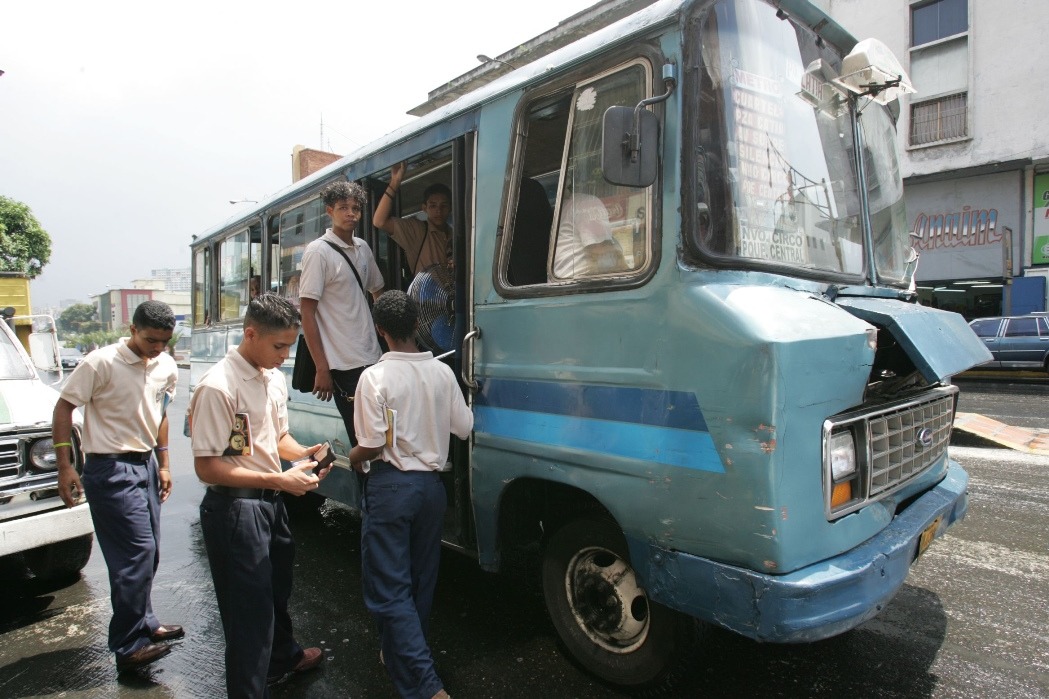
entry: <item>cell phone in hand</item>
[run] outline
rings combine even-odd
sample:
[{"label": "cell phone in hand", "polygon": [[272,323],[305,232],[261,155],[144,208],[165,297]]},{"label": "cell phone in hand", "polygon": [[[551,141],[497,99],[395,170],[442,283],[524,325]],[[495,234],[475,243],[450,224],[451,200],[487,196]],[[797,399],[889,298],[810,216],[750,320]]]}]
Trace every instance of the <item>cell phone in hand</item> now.
[{"label": "cell phone in hand", "polygon": [[318,451],[312,455],[313,460],[317,462],[313,470],[314,475],[318,475],[323,470],[331,465],[335,460],[335,455],[330,442],[325,442]]}]

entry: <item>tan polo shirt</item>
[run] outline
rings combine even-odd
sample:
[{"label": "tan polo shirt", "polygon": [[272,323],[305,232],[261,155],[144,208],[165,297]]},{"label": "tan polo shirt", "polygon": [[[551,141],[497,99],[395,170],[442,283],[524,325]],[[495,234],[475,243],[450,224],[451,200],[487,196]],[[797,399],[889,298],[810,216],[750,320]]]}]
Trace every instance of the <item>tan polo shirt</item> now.
[{"label": "tan polo shirt", "polygon": [[206,372],[194,389],[190,404],[192,449],[194,456],[221,456],[225,461],[262,473],[278,473],[282,470],[277,448],[278,441],[288,432],[287,393],[286,381],[279,369],[262,370],[253,367],[233,346],[222,360]]},{"label": "tan polo shirt", "polygon": [[178,378],[178,368],[172,357],[165,352],[148,361],[134,353],[123,341],[90,352],[68,378],[61,392],[62,399],[84,409],[83,450],[88,453],[148,452],[156,446],[158,430],[167,406],[174,397]]},{"label": "tan polo shirt", "polygon": [[317,300],[317,320],[326,358],[331,369],[348,370],[372,364],[378,360],[381,353],[367,301],[345,259],[326,242],[332,242],[345,252],[355,267],[368,293],[382,290],[384,282],[371,250],[364,240],[354,236],[352,246],[345,243],[328,229],[325,235],[309,244],[303,253],[299,290],[299,297]]},{"label": "tan polo shirt", "polygon": [[394,229],[391,237],[407,254],[413,273],[417,274],[433,264],[447,264],[451,256],[451,232],[439,229],[431,225],[428,220],[421,220],[413,217],[392,219]]}]

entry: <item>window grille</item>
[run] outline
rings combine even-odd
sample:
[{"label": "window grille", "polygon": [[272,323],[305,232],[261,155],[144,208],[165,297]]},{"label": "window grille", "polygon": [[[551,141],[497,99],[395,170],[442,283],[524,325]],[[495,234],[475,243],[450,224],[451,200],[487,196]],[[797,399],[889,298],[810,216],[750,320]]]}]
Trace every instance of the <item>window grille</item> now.
[{"label": "window grille", "polygon": [[911,104],[910,142],[912,146],[959,138],[967,136],[967,93],[962,93]]}]

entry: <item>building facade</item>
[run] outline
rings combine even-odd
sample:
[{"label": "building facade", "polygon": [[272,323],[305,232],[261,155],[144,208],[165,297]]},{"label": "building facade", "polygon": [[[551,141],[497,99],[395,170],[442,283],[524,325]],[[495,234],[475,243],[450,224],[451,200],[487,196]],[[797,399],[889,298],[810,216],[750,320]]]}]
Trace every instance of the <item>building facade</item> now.
[{"label": "building facade", "polygon": [[1032,79],[1049,58],[1045,37],[1049,26],[1046,0],[824,0],[824,9],[860,39],[872,36],[882,41],[899,57],[917,92],[902,99],[898,125],[908,218],[920,258],[916,277],[921,302],[957,311],[969,318],[1046,310],[1049,267],[1049,144],[1041,123],[1043,105],[1039,85]]}]

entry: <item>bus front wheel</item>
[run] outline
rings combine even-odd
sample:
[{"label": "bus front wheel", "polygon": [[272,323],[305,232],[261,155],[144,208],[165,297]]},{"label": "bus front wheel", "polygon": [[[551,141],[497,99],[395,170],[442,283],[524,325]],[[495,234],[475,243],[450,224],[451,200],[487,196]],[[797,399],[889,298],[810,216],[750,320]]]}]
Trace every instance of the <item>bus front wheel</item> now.
[{"label": "bus front wheel", "polygon": [[623,687],[656,693],[673,685],[697,635],[694,621],[650,600],[629,562],[625,539],[615,523],[604,519],[590,518],[569,522],[551,536],[545,548],[542,565],[542,582],[547,609],[556,630],[570,655],[587,670],[607,682]]}]

